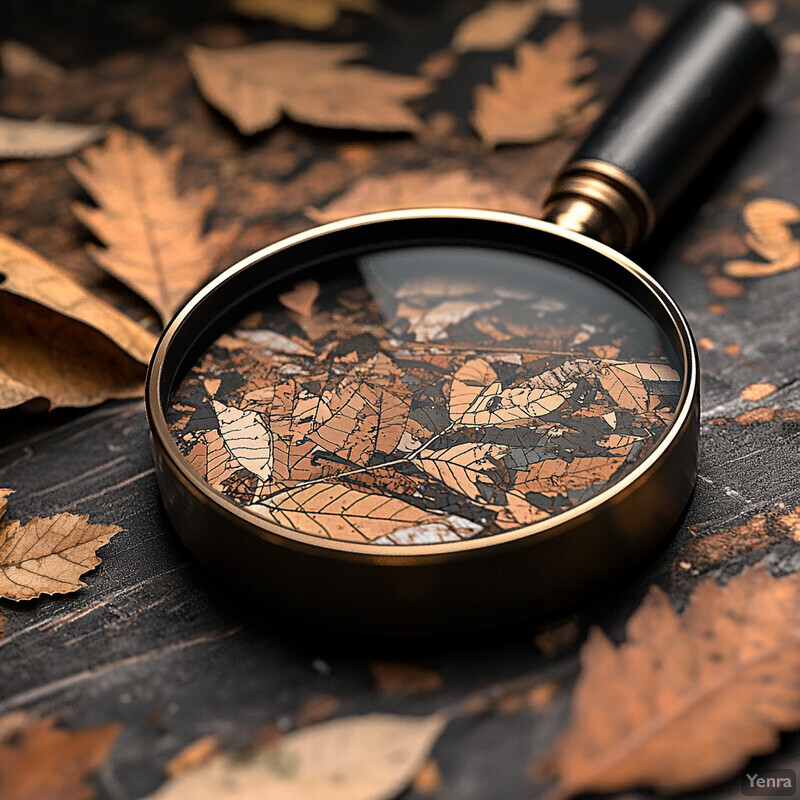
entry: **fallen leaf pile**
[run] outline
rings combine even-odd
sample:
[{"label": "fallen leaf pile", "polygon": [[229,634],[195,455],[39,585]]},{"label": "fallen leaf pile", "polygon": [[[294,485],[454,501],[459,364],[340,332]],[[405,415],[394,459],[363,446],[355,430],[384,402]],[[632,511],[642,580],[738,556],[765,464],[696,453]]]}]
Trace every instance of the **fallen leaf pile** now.
[{"label": "fallen leaf pile", "polygon": [[167,321],[192,291],[203,282],[238,231],[234,229],[203,234],[205,219],[217,193],[210,187],[202,191],[177,194],[177,171],[181,155],[176,148],[163,155],[154,150],[142,137],[116,129],[109,136],[105,145],[88,150],[81,161],[72,161],[71,168],[73,174],[98,203],[98,209],[76,203],[74,212],[105,245],[106,249],[90,246],[90,253],[99,265],[138,293],[157,311],[163,322]]},{"label": "fallen leaf pile", "polygon": [[0,408],[10,408],[36,398],[47,398],[51,407],[92,405],[111,398],[135,397],[141,394],[146,366],[155,343],[155,337],[128,318],[75,283],[65,272],[14,240],[0,235],[0,347]]},{"label": "fallen leaf pile", "polygon": [[109,542],[122,529],[114,525],[90,524],[88,515],[59,514],[46,518],[37,517],[24,524],[4,518],[9,490],[3,488],[0,492],[0,597],[12,600],[28,600],[47,594],[62,594],[75,591],[86,585],[79,579],[83,574],[95,568],[102,561],[96,554],[97,550]]},{"label": "fallen leaf pile", "polygon": [[36,720],[23,712],[13,712],[0,717],[0,791],[4,800],[89,800],[96,795],[88,780],[108,759],[121,726],[114,724],[85,730],[71,731],[57,726],[52,718]]},{"label": "fallen leaf pile", "polygon": [[617,648],[596,628],[581,653],[582,672],[574,693],[571,725],[555,747],[550,768],[559,780],[550,798],[565,798],[586,792],[612,792],[645,787],[669,794],[698,789],[732,776],[752,757],[775,750],[780,732],[800,727],[800,580],[797,575],[774,579],[763,567],[749,567],[723,587],[709,579],[700,584],[683,614],[677,615],[665,593],[654,587],[627,625],[627,642]]},{"label": "fallen leaf pile", "polygon": [[565,511],[618,480],[652,450],[672,416],[682,383],[659,346],[639,333],[640,318],[614,322],[612,334],[593,294],[581,300],[573,289],[568,301],[554,293],[499,289],[500,279],[434,276],[405,280],[387,270],[376,275],[371,291],[356,277],[325,282],[304,281],[273,299],[203,353],[171,398],[168,418],[174,438],[191,465],[210,485],[274,524],[322,537],[387,545],[457,541],[519,528]]},{"label": "fallen leaf pile", "polygon": [[587,46],[577,22],[566,22],[541,45],[524,42],[516,49],[516,66],[498,65],[494,71],[494,86],[477,86],[471,120],[481,139],[491,146],[507,143],[523,143],[540,142],[565,130],[580,120],[596,92],[593,84],[583,79],[595,68],[593,60],[584,56]]},{"label": "fallen leaf pile", "polygon": [[427,94],[432,88],[428,78],[398,75],[367,67],[346,63],[365,56],[367,50],[359,44],[323,44],[299,42],[273,42],[219,50],[195,46],[188,52],[188,59],[201,91],[208,100],[231,119],[242,133],[253,134],[276,125],[284,113],[299,122],[325,127],[357,129],[371,131],[412,131],[420,128],[420,121],[405,104]]}]

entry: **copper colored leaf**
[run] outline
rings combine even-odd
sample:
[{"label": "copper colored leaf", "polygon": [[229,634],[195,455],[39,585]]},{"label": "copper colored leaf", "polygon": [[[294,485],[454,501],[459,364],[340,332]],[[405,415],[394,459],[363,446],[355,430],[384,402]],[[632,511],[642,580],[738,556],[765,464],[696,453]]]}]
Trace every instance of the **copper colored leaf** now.
[{"label": "copper colored leaf", "polygon": [[4,520],[0,523],[0,597],[15,600],[33,599],[43,594],[60,594],[72,592],[84,586],[79,577],[98,565],[101,559],[95,553],[122,529],[114,525],[90,524],[88,516],[63,513],[48,518],[34,518],[24,525],[18,521]]},{"label": "copper colored leaf", "polygon": [[113,398],[133,397],[141,394],[147,364],[155,343],[155,337],[123,314],[86,291],[65,272],[11,238],[0,235],[0,339],[0,408],[12,407],[37,397],[47,398],[52,406],[88,406]]},{"label": "copper colored leaf", "polygon": [[85,152],[85,162],[72,161],[70,167],[76,178],[95,199],[99,207],[93,208],[79,203],[74,206],[75,215],[106,245],[105,249],[90,245],[89,252],[97,263],[144,298],[165,321],[209,275],[234,235],[234,229],[203,234],[205,219],[216,194],[210,187],[202,191],[188,191],[179,196],[176,184],[180,153],[176,148],[164,154],[155,150],[140,136],[115,129],[104,144]]},{"label": "copper colored leaf", "polygon": [[221,742],[220,737],[216,735],[208,735],[194,741],[169,760],[165,767],[165,772],[171,779],[189,770],[195,769],[209,762],[219,754]]},{"label": "copper colored leaf", "polygon": [[101,125],[83,125],[45,120],[32,121],[0,117],[0,158],[13,159],[53,158],[73,154],[101,138],[105,132],[105,127]]},{"label": "copper colored leaf", "polygon": [[14,493],[14,490],[5,488],[0,488],[0,518],[3,517],[7,509],[7,499],[9,495]]},{"label": "copper colored leaf", "polygon": [[481,484],[486,490],[493,484],[489,472],[496,467],[495,459],[508,449],[504,446],[493,444],[465,443],[442,450],[422,449],[412,462],[425,472],[455,491],[475,501],[482,501]]},{"label": "copper colored leaf", "polygon": [[365,50],[361,45],[279,41],[228,49],[212,49],[195,46],[188,51],[189,63],[200,88],[207,100],[233,121],[242,133],[251,134],[273,127],[284,113],[298,121],[317,126],[377,131],[412,131],[420,128],[420,122],[405,104],[409,101],[424,96],[432,87],[426,78],[393,74],[365,66],[344,63],[364,56]]},{"label": "copper colored leaf", "polygon": [[279,302],[287,308],[297,313],[302,317],[310,316],[313,310],[315,302],[320,292],[320,286],[316,281],[310,280],[299,282],[291,291],[282,294],[278,296]]},{"label": "copper colored leaf", "polygon": [[466,170],[438,173],[425,170],[418,170],[382,177],[365,177],[355,183],[341,195],[320,210],[311,209],[306,212],[315,222],[328,222],[343,218],[376,211],[423,207],[453,207],[480,208],[517,213],[535,217],[538,212],[536,204],[526,197],[486,180],[474,178]]},{"label": "copper colored leaf", "polygon": [[228,451],[236,461],[263,481],[268,481],[272,475],[273,463],[272,438],[261,414],[257,412],[239,409],[213,400],[212,404],[218,421],[220,435]]},{"label": "copper colored leaf", "polygon": [[53,81],[59,80],[65,76],[65,70],[57,64],[51,61],[32,48],[22,43],[10,40],[0,43],[0,63],[3,73],[13,78],[25,78],[30,77]]},{"label": "copper colored leaf", "polygon": [[443,682],[441,675],[433,670],[415,665],[392,661],[371,661],[369,665],[370,670],[380,692],[387,694],[399,693],[406,694],[417,694],[431,692],[442,688]]},{"label": "copper colored leaf", "polygon": [[335,23],[341,11],[358,11],[364,13],[373,13],[377,7],[375,0],[232,0],[232,7],[242,15],[259,19],[271,19],[281,23],[310,30],[322,30],[329,27]]},{"label": "copper colored leaf", "polygon": [[746,241],[751,248],[764,258],[766,262],[758,262],[743,260],[728,261],[724,267],[725,272],[734,277],[745,278],[765,277],[794,269],[800,265],[800,242],[789,227],[800,222],[800,209],[795,205],[783,200],[763,198],[748,203],[745,207],[743,215],[749,231]]},{"label": "copper colored leaf", "polygon": [[345,486],[326,482],[322,482],[280,492],[259,504],[249,506],[250,510],[284,527],[327,538],[359,542],[365,542],[425,523],[445,519],[397,498],[365,493]]},{"label": "copper colored leaf", "polygon": [[330,800],[392,800],[406,788],[444,730],[448,720],[443,716],[416,717],[382,714],[341,718],[298,730],[282,738],[271,747],[218,758],[206,765],[183,773],[163,786],[148,800],[258,800],[308,800],[315,798]]},{"label": "copper colored leaf", "polygon": [[625,456],[617,456],[611,457],[599,456],[597,457],[581,457],[568,461],[556,458],[543,460],[534,464],[525,472],[518,473],[515,489],[521,492],[533,492],[548,496],[557,496],[569,491],[579,491],[590,487],[595,484],[609,481],[612,476],[625,460]]},{"label": "copper colored leaf", "polygon": [[[73,731],[57,727],[51,718],[33,721],[25,715],[15,712],[0,718],[0,790],[3,800],[90,800],[96,796],[95,788],[87,781],[106,762],[121,727],[115,724],[95,728]],[[3,723],[13,717],[9,726]]]},{"label": "copper colored leaf", "polygon": [[544,11],[544,0],[493,0],[490,3],[463,20],[455,30],[451,46],[456,52],[502,50],[512,46],[521,40],[534,26]]},{"label": "copper colored leaf", "polygon": [[593,61],[583,56],[586,45],[578,23],[570,21],[564,24],[541,45],[524,42],[516,50],[517,62],[515,68],[500,64],[494,69],[494,86],[478,86],[475,93],[475,104],[471,119],[481,138],[488,144],[540,142],[557,134],[575,120],[581,110],[594,97],[595,89],[591,83],[582,80],[593,68]]},{"label": "copper colored leaf", "polygon": [[750,567],[723,587],[712,580],[702,581],[682,615],[675,613],[666,594],[654,587],[628,623],[627,642],[616,649],[599,629],[593,630],[581,654],[582,674],[575,689],[571,724],[554,749],[552,768],[559,781],[552,797],[563,798],[589,791],[602,793],[648,787],[663,793],[689,792],[733,776],[752,757],[776,749],[781,731],[800,727],[800,581],[796,575],[775,579],[762,567]]},{"label": "copper colored leaf", "polygon": [[601,373],[599,379],[603,388],[617,405],[625,409],[642,411],[646,410],[649,397],[649,394],[640,375],[624,367],[629,365],[613,365],[604,369]]}]

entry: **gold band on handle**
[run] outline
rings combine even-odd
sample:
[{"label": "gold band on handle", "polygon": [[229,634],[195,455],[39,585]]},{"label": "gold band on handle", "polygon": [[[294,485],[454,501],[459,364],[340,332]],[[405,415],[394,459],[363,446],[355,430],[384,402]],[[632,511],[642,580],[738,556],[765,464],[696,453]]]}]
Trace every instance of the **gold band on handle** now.
[{"label": "gold band on handle", "polygon": [[639,183],[627,173],[609,163],[592,159],[585,159],[567,164],[556,179],[544,203],[543,219],[575,232],[583,234],[609,245],[622,252],[628,252],[650,234],[655,224],[655,209],[651,200]]}]

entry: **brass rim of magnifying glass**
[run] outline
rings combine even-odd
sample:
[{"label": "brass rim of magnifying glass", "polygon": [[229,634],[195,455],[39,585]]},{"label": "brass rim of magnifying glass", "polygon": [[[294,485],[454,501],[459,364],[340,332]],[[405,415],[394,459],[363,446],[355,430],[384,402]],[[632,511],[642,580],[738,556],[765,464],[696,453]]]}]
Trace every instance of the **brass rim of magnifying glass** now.
[{"label": "brass rim of magnifying glass", "polygon": [[[480,560],[512,577],[517,557],[530,558],[531,581],[540,563],[526,551],[538,547],[546,562],[562,562],[565,587],[558,605],[584,594],[582,583],[597,584],[601,576],[609,579],[650,552],[677,520],[690,496],[696,475],[699,416],[698,359],[695,343],[683,315],[656,281],[635,264],[605,245],[547,222],[511,214],[479,210],[438,208],[384,212],[347,219],[305,231],[258,251],[227,270],[194,296],[168,325],[157,346],[147,377],[146,403],[158,479],[167,511],[181,539],[208,568],[218,566],[228,579],[236,580],[237,562],[225,563],[229,551],[237,550],[243,559],[255,558],[260,564],[240,563],[251,589],[259,592],[260,571],[279,570],[282,559],[277,554],[284,549],[289,570],[311,563],[307,557],[353,565],[352,579],[373,580],[372,568],[424,566],[429,570],[458,562],[473,563],[466,572],[483,581]],[[630,279],[630,287],[618,290],[633,296],[640,306],[653,315],[653,302],[673,327],[672,342],[683,368],[683,390],[670,425],[653,451],[627,475],[586,502],[533,525],[477,539],[436,544],[379,546],[328,539],[281,527],[259,517],[212,488],[193,471],[171,435],[162,406],[177,376],[165,373],[165,359],[181,326],[198,323],[192,316],[226,282],[269,257],[327,235],[383,225],[413,225],[415,221],[511,225],[555,236],[589,249],[619,266]],[[337,586],[337,576],[322,573],[317,578]],[[271,546],[263,560],[257,539]],[[422,583],[438,582],[437,573],[426,574]],[[547,584],[549,575],[541,573],[535,580]],[[404,592],[399,584],[391,592]],[[587,272],[602,280],[602,274]],[[349,580],[343,572],[338,580]],[[239,532],[253,540],[244,541]]]}]

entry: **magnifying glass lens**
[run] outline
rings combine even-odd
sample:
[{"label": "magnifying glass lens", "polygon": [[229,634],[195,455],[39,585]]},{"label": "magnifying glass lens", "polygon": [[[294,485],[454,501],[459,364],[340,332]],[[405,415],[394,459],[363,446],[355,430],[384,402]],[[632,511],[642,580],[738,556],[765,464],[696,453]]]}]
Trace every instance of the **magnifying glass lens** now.
[{"label": "magnifying glass lens", "polygon": [[170,395],[165,412],[173,438],[196,474],[228,499],[279,527],[336,540],[387,546],[461,541],[505,533],[554,517],[587,502],[625,477],[652,452],[672,421],[683,390],[682,363],[660,325],[632,299],[590,274],[536,255],[489,247],[436,244],[392,247],[328,258],[259,291],[229,328],[193,361]]}]

